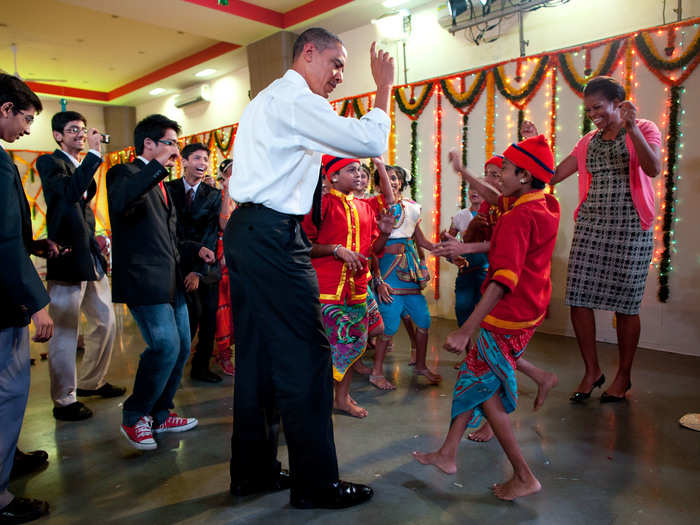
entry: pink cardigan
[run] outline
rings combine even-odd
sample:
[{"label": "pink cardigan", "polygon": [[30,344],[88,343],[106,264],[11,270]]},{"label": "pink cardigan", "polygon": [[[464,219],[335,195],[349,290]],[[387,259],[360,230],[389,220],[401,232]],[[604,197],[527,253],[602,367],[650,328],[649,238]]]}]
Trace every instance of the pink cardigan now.
[{"label": "pink cardigan", "polygon": [[[630,137],[626,134],[626,143],[630,156],[630,187],[632,200],[639,217],[642,229],[647,230],[652,227],[655,217],[655,210],[654,191],[652,178],[646,175],[641,167],[635,150]],[[579,202],[574,215],[575,221],[581,205],[585,200],[591,183],[591,175],[586,166],[586,159],[588,146],[593,136],[600,130],[593,130],[580,139],[571,154],[576,157],[579,177]],[[653,122],[643,119],[637,119],[637,124],[642,134],[649,145],[661,146],[661,135],[659,129]]]}]

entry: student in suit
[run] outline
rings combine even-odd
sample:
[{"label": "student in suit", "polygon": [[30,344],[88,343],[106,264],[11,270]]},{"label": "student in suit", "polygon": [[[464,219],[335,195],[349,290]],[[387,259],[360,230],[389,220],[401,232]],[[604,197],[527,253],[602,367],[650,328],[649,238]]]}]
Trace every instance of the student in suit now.
[{"label": "student in suit", "polygon": [[[109,384],[105,380],[111,357],[116,328],[109,284],[106,272],[107,264],[95,239],[95,219],[90,203],[97,190],[94,176],[102,162],[100,150],[101,135],[96,128],[87,129],[85,116],[73,111],[62,111],[52,117],[53,136],[59,146],[53,153],[40,156],[36,162],[47,207],[46,221],[49,239],[71,250],[69,254],[47,261],[47,289],[51,300],[50,313],[55,322],[55,334],[49,345],[49,367],[54,418],[66,421],[84,420],[92,416],[92,411],[76,399],[76,395],[108,398],[122,396],[127,389]],[[76,353],[81,311],[86,315],[89,325],[85,340],[85,350],[81,365],[80,376],[76,377]],[[81,163],[78,159],[87,142],[90,149]]]},{"label": "student in suit", "polygon": [[180,128],[177,123],[161,115],[151,115],[138,123],[134,131],[134,142],[137,158],[133,163],[115,165],[108,171],[106,179],[113,245],[112,302],[126,303],[138,326],[147,345],[146,350],[141,354],[132,393],[124,403],[121,432],[132,446],[143,451],[158,448],[152,433],[185,431],[197,426],[197,419],[180,417],[172,411],[173,401],[190,349],[190,335],[188,315],[184,292],[184,278],[180,265],[180,250],[185,259],[196,253],[204,262],[213,262],[215,258],[212,251],[196,243],[178,243],[176,236],[176,212],[163,180],[180,155],[177,139]]},{"label": "student in suit", "polygon": [[[177,212],[178,224],[177,232],[179,241],[193,241],[201,244],[215,252],[218,232],[218,222],[221,205],[221,192],[203,181],[209,167],[209,151],[202,143],[192,143],[183,148],[181,155],[184,173],[182,177],[165,183]],[[210,370],[209,365],[213,350],[216,327],[216,312],[218,304],[218,281],[216,269],[196,257],[193,261],[183,261],[183,268],[186,274],[185,278],[186,300],[188,305],[190,329],[192,340],[198,332],[198,343],[192,359],[191,379],[212,383],[221,382],[221,377]]]},{"label": "student in suit", "polygon": [[[53,323],[48,312],[49,297],[28,255],[48,251],[47,245],[33,239],[29,207],[17,169],[8,153],[0,145],[0,251],[3,255],[3,267],[0,273],[0,391],[0,504],[0,522],[22,523],[36,519],[49,512],[49,506],[47,502],[13,496],[7,489],[29,392],[30,376],[29,332],[27,325],[32,321],[36,330],[33,341],[47,342],[53,334]],[[0,74],[0,138],[6,142],[13,142],[29,132],[35,116],[42,108],[41,102],[25,83],[12,75]]]}]

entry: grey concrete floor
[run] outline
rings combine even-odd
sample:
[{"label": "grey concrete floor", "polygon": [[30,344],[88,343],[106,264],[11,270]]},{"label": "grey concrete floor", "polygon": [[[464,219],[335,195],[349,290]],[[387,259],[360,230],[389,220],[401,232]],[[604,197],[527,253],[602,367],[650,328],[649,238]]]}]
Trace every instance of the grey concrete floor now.
[{"label": "grey concrete floor", "polygon": [[[334,523],[390,524],[399,523],[520,523],[574,524],[580,523],[663,524],[697,523],[700,512],[700,434],[681,428],[676,421],[683,413],[700,411],[700,359],[648,350],[638,351],[629,403],[600,406],[598,389],[585,406],[571,406],[567,398],[582,374],[582,366],[574,339],[537,334],[525,354],[535,363],[558,374],[560,381],[540,411],[532,413],[535,385],[520,374],[520,403],[511,420],[525,456],[544,487],[540,493],[512,502],[503,502],[490,495],[489,486],[510,476],[510,467],[496,440],[482,445],[463,440],[458,458],[459,473],[451,477],[413,461],[410,451],[436,449],[447,430],[456,357],[439,348],[455,322],[435,318],[430,337],[429,358],[445,379],[438,388],[413,377],[408,362],[408,340],[402,329],[386,362],[387,375],[398,387],[395,392],[382,393],[357,376],[351,393],[370,413],[364,421],[337,414],[333,415],[341,478],[372,484],[377,494],[370,503],[344,511],[296,510],[288,505],[288,493],[270,494],[234,505],[228,494],[228,467],[232,411],[232,378],[217,385],[192,384],[187,372],[175,400],[179,413],[199,418],[200,425],[190,432],[161,436],[158,451],[141,453],[130,448],[119,434],[121,398],[109,400],[91,399],[85,402],[96,412],[92,419],[78,423],[57,422],[52,418],[47,363],[37,359],[46,346],[33,345],[32,387],[19,445],[24,450],[43,449],[49,452],[50,464],[44,472],[15,481],[10,488],[17,494],[49,500],[52,514],[44,520],[52,523],[149,524],[172,523]],[[123,306],[116,306],[120,329],[108,381],[131,388],[143,341]],[[613,378],[618,355],[615,345],[600,344],[599,353],[608,380]],[[280,446],[280,459],[286,465],[286,449]]]}]

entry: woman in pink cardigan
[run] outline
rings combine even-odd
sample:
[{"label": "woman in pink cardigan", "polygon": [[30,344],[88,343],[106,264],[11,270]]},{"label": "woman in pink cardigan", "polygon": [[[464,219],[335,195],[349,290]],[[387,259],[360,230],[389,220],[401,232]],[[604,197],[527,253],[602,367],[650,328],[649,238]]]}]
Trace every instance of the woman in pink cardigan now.
[{"label": "woman in pink cardigan", "polygon": [[606,310],[616,312],[619,359],[617,375],[599,401],[604,402],[622,402],[631,386],[631,369],[640,334],[639,312],[653,251],[654,191],[651,179],[660,174],[662,167],[660,151],[661,135],[656,125],[650,121],[636,118],[637,109],[625,96],[625,91],[620,83],[609,77],[596,77],[589,82],[584,90],[584,109],[597,128],[581,138],[570,155],[558,165],[551,184],[556,184],[578,171],[579,175],[579,203],[574,215],[575,227],[568,265],[566,302],[571,308],[571,318],[585,366],[585,374],[569,401],[579,404],[589,398],[593,388],[602,386],[605,381],[597,356],[594,310]]}]

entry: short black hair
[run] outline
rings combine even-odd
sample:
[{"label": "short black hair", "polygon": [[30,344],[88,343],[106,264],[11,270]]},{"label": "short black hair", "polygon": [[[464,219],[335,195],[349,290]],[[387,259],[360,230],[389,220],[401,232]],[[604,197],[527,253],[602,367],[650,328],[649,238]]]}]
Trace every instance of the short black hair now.
[{"label": "short black hair", "polygon": [[38,114],[42,111],[43,106],[37,95],[31,90],[27,84],[20,79],[12,75],[0,73],[0,106],[10,101],[14,106],[13,110],[16,115],[18,111],[27,110],[33,107]]},{"label": "short black hair", "polygon": [[323,51],[329,47],[336,44],[344,45],[339,37],[323,28],[317,27],[306,29],[296,40],[293,47],[293,61],[297,59],[302,52],[304,47],[307,43],[312,43],[318,51]]},{"label": "short black hair", "polygon": [[[531,188],[539,190],[543,189],[547,186],[545,182],[535,177],[532,173],[528,172],[532,177],[531,184]],[[515,175],[521,175],[527,171],[526,169],[515,166]]]},{"label": "short black hair", "polygon": [[53,115],[51,122],[52,131],[58,132],[63,134],[66,126],[69,122],[76,121],[81,121],[87,126],[87,121],[85,117],[78,112],[74,111],[63,111]]},{"label": "short black hair", "polygon": [[180,125],[176,121],[172,120],[161,114],[154,114],[146,117],[137,124],[134,130],[134,146],[136,155],[142,155],[144,148],[144,142],[146,138],[150,138],[154,142],[160,140],[165,134],[168,129],[172,129],[179,135],[181,131]]},{"label": "short black hair", "polygon": [[622,84],[613,78],[608,76],[599,76],[590,80],[586,85],[583,92],[584,97],[595,94],[600,94],[607,100],[611,102],[615,100],[622,101],[626,100],[626,93]]},{"label": "short black hair", "polygon": [[[407,187],[408,183],[408,175],[406,171],[401,167],[397,165],[386,165],[385,168],[388,173],[391,169],[395,172],[400,183],[399,191],[402,191]],[[380,188],[380,183],[379,172],[375,169],[373,176],[373,182],[375,188]]]},{"label": "short black hair", "polygon": [[192,143],[187,145],[182,149],[181,154],[182,159],[188,160],[189,156],[198,151],[204,151],[208,154],[210,153],[208,148],[204,144],[196,142],[197,143]]}]

